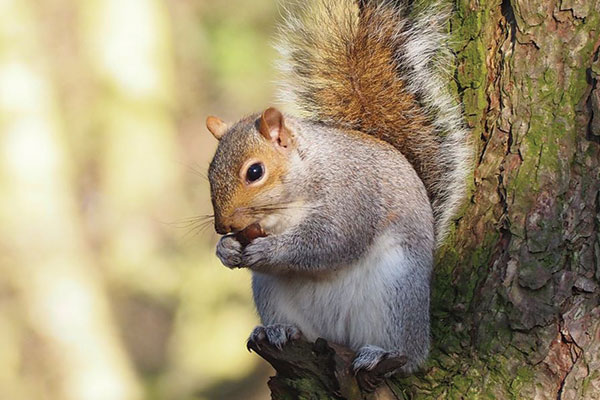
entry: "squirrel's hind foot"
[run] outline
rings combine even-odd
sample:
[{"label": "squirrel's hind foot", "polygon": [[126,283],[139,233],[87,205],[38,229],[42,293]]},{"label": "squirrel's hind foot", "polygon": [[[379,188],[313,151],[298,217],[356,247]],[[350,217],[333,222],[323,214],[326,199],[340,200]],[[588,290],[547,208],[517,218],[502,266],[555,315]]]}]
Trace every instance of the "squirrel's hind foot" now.
[{"label": "squirrel's hind foot", "polygon": [[407,357],[396,351],[387,351],[379,347],[371,345],[367,345],[360,348],[352,364],[352,368],[357,376],[360,386],[369,391],[375,390],[383,381],[387,377],[392,375],[407,363]]},{"label": "squirrel's hind foot", "polygon": [[260,343],[265,341],[270,344],[281,350],[286,343],[291,340],[297,340],[301,338],[302,334],[298,328],[292,325],[282,324],[275,324],[271,325],[265,326],[260,325],[255,328],[250,335],[247,342],[247,348],[250,349],[254,345],[260,348]]}]

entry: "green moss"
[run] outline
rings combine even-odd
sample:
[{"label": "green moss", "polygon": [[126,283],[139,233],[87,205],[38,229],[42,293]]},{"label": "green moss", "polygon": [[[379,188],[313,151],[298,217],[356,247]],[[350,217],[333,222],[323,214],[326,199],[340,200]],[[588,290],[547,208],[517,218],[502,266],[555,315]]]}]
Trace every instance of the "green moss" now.
[{"label": "green moss", "polygon": [[[497,324],[489,323],[485,323],[481,324],[477,337],[476,346],[478,353],[485,355],[488,354],[492,354],[501,352],[505,350],[507,344],[510,343],[511,333],[507,326],[503,324]],[[489,313],[494,316],[498,313]]]},{"label": "green moss", "polygon": [[[302,400],[309,400],[332,399],[326,394],[327,392],[320,387],[319,383],[314,381],[313,379],[305,378],[300,378],[286,381],[289,386],[294,387],[299,393],[298,397],[293,397]],[[292,397],[289,398],[292,400]]]},{"label": "green moss", "polygon": [[581,391],[582,398],[588,398],[594,395],[596,388],[593,384],[597,383],[600,378],[600,371],[596,370],[590,372],[589,376],[583,379]]},{"label": "green moss", "polygon": [[534,377],[534,373],[532,367],[528,366],[523,366],[518,368],[517,367],[516,376],[512,381],[510,385],[510,391],[514,397],[512,397],[516,399],[520,398],[519,393],[520,395],[521,390],[526,383],[531,383]]},{"label": "green moss", "polygon": [[451,387],[448,398],[451,399],[455,399],[459,400],[464,398],[464,394],[468,392],[468,390],[471,385],[471,379],[464,375],[459,374],[454,376],[451,383]]}]

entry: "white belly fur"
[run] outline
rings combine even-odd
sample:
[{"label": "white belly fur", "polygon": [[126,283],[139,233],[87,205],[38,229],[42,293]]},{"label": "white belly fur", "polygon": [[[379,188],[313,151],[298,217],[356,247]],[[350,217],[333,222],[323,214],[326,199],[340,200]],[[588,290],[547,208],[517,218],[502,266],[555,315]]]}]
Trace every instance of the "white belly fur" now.
[{"label": "white belly fur", "polygon": [[296,325],[310,341],[319,337],[357,349],[366,344],[376,345],[386,349],[394,346],[393,338],[389,338],[391,330],[386,328],[390,323],[390,295],[395,292],[391,287],[397,287],[404,279],[410,279],[410,261],[403,250],[389,234],[378,239],[368,253],[354,264],[340,268],[334,275],[322,280],[297,279],[286,279],[273,276],[264,277],[271,280],[270,303],[273,321],[267,321],[263,315],[263,323],[268,324],[285,322]]}]

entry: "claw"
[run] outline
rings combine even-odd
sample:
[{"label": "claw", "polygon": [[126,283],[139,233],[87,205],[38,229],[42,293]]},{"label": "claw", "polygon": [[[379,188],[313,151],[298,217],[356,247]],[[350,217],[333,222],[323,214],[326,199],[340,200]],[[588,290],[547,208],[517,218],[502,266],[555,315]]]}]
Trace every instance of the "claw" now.
[{"label": "claw", "polygon": [[355,374],[360,371],[365,371],[376,375],[387,376],[392,374],[407,363],[407,357],[396,351],[387,351],[376,346],[368,345],[361,348],[353,362],[352,367]]},{"label": "claw", "polygon": [[253,348],[260,349],[259,343],[264,342],[273,346],[282,351],[284,345],[291,340],[296,340],[301,338],[301,333],[294,325],[274,324],[274,325],[264,326],[258,325],[252,332],[247,342],[247,347],[250,351]]},{"label": "claw", "polygon": [[407,357],[395,351],[387,351],[376,346],[368,346],[361,348],[353,362],[352,366],[355,377],[356,376],[360,386],[367,392],[373,392],[383,382],[385,378],[392,375],[407,363]]}]

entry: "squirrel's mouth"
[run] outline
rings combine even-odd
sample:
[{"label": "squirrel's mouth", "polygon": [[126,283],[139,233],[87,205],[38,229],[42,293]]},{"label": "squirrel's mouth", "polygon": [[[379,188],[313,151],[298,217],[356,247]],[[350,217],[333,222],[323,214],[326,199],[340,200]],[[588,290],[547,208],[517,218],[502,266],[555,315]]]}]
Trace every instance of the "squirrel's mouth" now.
[{"label": "squirrel's mouth", "polygon": [[253,224],[259,222],[255,219],[245,215],[240,210],[236,210],[233,214],[223,216],[222,213],[215,213],[215,230],[218,234],[223,235],[232,234],[236,234],[246,229]]}]

